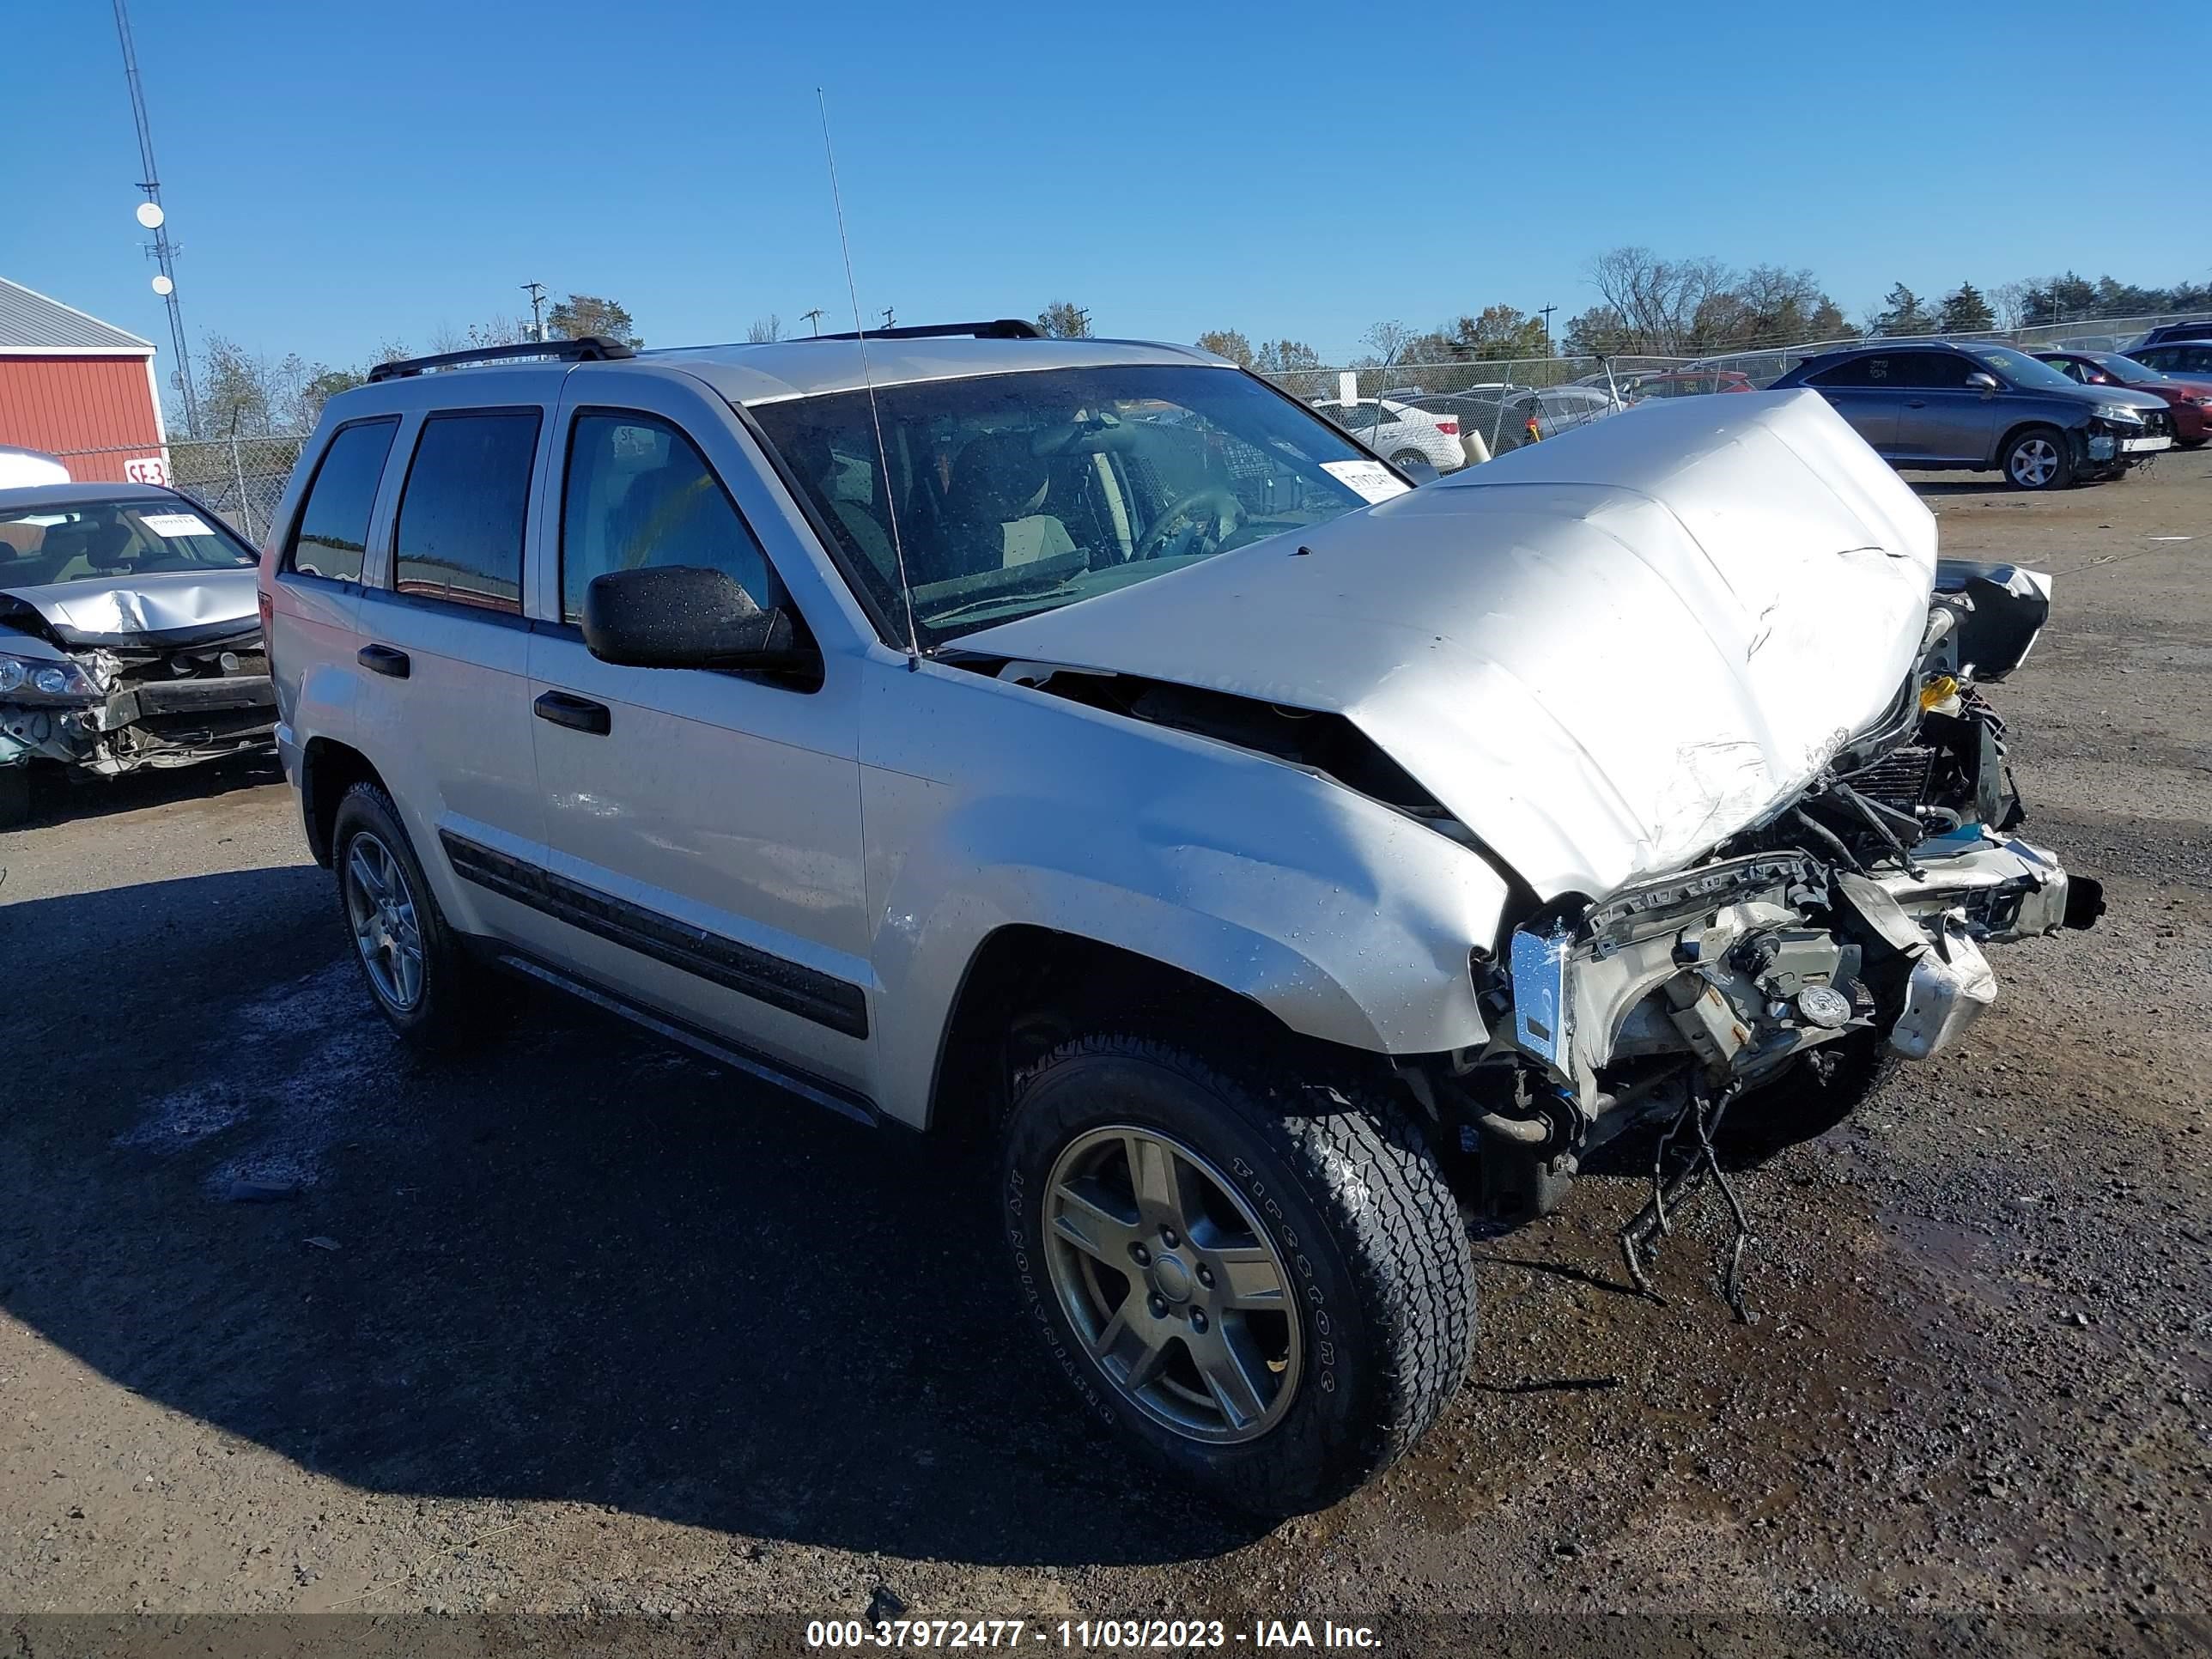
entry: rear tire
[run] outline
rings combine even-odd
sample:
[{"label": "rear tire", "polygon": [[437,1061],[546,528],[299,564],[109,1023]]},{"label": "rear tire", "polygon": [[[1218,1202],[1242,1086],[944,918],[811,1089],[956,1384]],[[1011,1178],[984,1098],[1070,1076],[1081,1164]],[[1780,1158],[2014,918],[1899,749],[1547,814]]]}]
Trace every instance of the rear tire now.
[{"label": "rear tire", "polygon": [[478,1035],[484,1028],[486,974],[467,954],[445,921],[392,800],[379,785],[364,780],[349,787],[333,818],[332,846],[340,913],[373,1002],[397,1035],[410,1046],[424,1053],[449,1051]]},{"label": "rear tire", "polygon": [[2055,427],[2034,425],[2013,436],[2001,459],[2001,466],[2010,487],[2027,491],[2063,489],[2073,482],[2073,465],[2065,434]]},{"label": "rear tire", "polygon": [[1000,1200],[1023,1308],[1091,1419],[1113,1430],[1145,1463],[1239,1509],[1273,1517],[1332,1504],[1386,1468],[1426,1431],[1465,1376],[1475,1331],[1474,1263],[1458,1207],[1419,1134],[1396,1102],[1362,1084],[1316,1085],[1286,1065],[1220,1067],[1190,1048],[1130,1034],[1086,1036],[1055,1048],[1018,1081],[1004,1133]]}]

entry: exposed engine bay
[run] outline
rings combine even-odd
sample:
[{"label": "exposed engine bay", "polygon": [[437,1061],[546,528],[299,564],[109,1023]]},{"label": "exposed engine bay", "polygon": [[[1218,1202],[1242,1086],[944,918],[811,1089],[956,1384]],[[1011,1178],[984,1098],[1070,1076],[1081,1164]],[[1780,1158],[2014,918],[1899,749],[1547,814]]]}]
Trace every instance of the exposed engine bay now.
[{"label": "exposed engine bay", "polygon": [[[1978,689],[2016,668],[2048,615],[2048,580],[2016,568],[1942,565],[1918,664],[1883,721],[1845,744],[1813,786],[1690,867],[1586,902],[1555,903],[1515,928],[1503,957],[1479,950],[1472,969],[1495,1035],[1485,1050],[1401,1066],[1477,1159],[1483,1205],[1499,1220],[1522,1218],[1552,1208],[1583,1157],[1637,1125],[1666,1122],[1651,1200],[1622,1233],[1631,1276],[1644,1287],[1644,1255],[1668,1224],[1668,1207],[1701,1180],[1718,1187],[1735,1218],[1738,1257],[1749,1231],[1711,1142],[1732,1101],[1793,1079],[1872,1080],[1881,1048],[1923,1060],[1953,1044],[1994,1000],[1997,984],[1981,947],[2094,924],[2104,908],[2100,887],[2014,832],[2027,817],[2006,764],[2002,720]],[[1732,1260],[1727,1293],[1741,1315],[1741,1280]],[[1682,1162],[1666,1173],[1671,1142]]]}]

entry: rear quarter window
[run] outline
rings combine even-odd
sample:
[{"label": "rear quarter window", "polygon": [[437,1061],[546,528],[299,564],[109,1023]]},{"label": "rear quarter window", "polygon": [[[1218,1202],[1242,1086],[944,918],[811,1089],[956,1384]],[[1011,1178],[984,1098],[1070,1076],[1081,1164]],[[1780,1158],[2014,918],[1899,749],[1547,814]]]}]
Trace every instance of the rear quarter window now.
[{"label": "rear quarter window", "polygon": [[346,425],[336,434],[317,465],[297,525],[286,549],[281,568],[301,574],[341,580],[359,580],[370,518],[398,424],[396,416]]}]

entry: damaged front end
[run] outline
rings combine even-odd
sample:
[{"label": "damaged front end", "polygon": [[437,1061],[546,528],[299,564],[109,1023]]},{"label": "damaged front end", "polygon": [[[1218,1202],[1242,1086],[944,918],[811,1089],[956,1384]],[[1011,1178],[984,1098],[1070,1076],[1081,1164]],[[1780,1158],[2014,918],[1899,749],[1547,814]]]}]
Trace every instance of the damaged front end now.
[{"label": "damaged front end", "polygon": [[119,635],[92,645],[71,641],[26,605],[0,617],[0,769],[50,761],[108,777],[146,768],[185,766],[265,744],[273,735],[276,704],[257,616],[162,634]]},{"label": "damaged front end", "polygon": [[2066,872],[2052,854],[2014,834],[2026,816],[2005,763],[2004,726],[1978,689],[2018,665],[2048,614],[2048,581],[2010,567],[1942,567],[1917,665],[1882,720],[1846,744],[1807,788],[1686,868],[1633,883],[1595,901],[1575,897],[1547,906],[1513,931],[1502,956],[1478,950],[1472,970],[1494,1036],[1483,1051],[1422,1063],[1416,1085],[1460,1130],[1492,1214],[1506,1220],[1548,1210],[1583,1158],[1633,1126],[1661,1121],[1683,1159],[1623,1237],[1632,1273],[1642,1282],[1641,1255],[1686,1184],[1706,1176],[1728,1190],[1709,1139],[1733,1100],[1796,1079],[1874,1075],[1880,1049],[1924,1060],[1955,1042],[1994,999],[1996,983],[1982,947],[2094,923],[2104,908],[2099,883]]}]

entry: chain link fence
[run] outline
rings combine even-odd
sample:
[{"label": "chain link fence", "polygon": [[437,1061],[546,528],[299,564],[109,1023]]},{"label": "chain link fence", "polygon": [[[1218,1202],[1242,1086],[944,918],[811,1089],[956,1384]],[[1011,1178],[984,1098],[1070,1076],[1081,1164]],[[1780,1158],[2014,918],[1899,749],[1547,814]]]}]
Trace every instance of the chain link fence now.
[{"label": "chain link fence", "polygon": [[305,441],[303,435],[285,435],[58,452],[58,457],[75,477],[166,483],[186,494],[258,545],[265,536]]},{"label": "chain link fence", "polygon": [[[1812,356],[1867,341],[1856,338],[1759,345],[1693,357],[1622,354],[1610,358],[1567,356],[1492,360],[1469,358],[1392,364],[1323,365],[1267,373],[1267,377],[1301,400],[1338,399],[1349,384],[1361,398],[1401,394],[1447,394],[1555,386],[1582,381],[1602,385],[1609,370],[1616,384],[1642,374],[1690,369],[1738,372],[1762,387]],[[2059,322],[2014,329],[1895,337],[1897,343],[1936,340],[2011,345],[2025,350],[2117,350],[2160,324],[2191,320],[2185,313]]]}]

